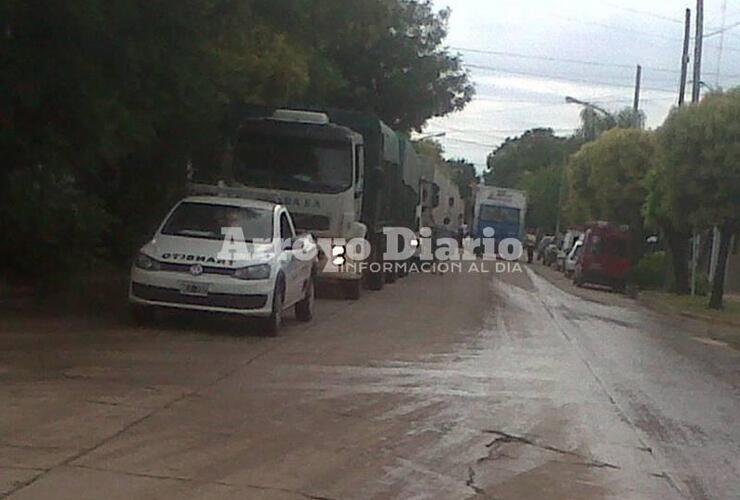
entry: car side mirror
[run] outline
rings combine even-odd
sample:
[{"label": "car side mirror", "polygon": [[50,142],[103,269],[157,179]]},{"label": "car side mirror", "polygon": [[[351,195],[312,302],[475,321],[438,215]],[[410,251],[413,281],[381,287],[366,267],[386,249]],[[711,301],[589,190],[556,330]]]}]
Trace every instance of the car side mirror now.
[{"label": "car side mirror", "polygon": [[303,250],[305,246],[305,241],[302,237],[298,236],[300,237],[295,237],[291,240],[289,249],[296,250]]}]

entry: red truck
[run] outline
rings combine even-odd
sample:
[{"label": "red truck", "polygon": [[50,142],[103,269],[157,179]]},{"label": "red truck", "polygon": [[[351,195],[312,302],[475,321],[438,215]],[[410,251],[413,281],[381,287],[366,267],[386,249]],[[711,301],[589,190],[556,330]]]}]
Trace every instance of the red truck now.
[{"label": "red truck", "polygon": [[628,229],[624,226],[618,226],[605,222],[596,222],[588,225],[584,238],[584,246],[575,267],[573,282],[578,286],[588,283],[610,286],[614,290],[622,292],[625,290],[627,279],[631,266],[630,250],[631,246],[631,238]]}]

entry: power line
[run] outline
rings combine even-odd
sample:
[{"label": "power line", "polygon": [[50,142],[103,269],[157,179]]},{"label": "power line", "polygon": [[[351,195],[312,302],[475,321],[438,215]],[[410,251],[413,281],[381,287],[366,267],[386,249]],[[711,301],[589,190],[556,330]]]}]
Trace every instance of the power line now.
[{"label": "power line", "polygon": [[[466,52],[499,56],[526,59],[568,63],[571,64],[577,64],[600,67],[608,67],[629,69],[633,69],[634,65],[581,60],[575,59],[544,56],[540,56],[511,52],[478,49],[474,49],[459,47],[450,47],[451,49]],[[679,71],[666,68],[661,68],[645,66],[643,67],[654,71],[675,74],[679,73]]]},{"label": "power line", "polygon": [[[477,49],[458,47],[450,47],[450,49],[458,51],[478,54],[534,60],[584,65],[598,67],[628,69],[632,70],[635,66],[630,64],[608,63],[575,59],[533,55],[514,52]],[[643,66],[643,68],[654,72],[659,72],[679,75],[680,71],[667,68],[648,66]],[[740,78],[740,74],[735,75],[723,75],[729,78],[733,77]]]},{"label": "power line", "polygon": [[[591,25],[610,30],[624,32],[642,36],[650,37],[675,42],[682,42],[681,38],[650,32],[621,27],[595,21],[582,20],[566,16],[555,15],[555,17],[571,22],[586,25]],[[725,47],[725,50],[740,52],[740,47]]]},{"label": "power line", "polygon": [[684,25],[684,20],[663,15],[648,11],[641,10],[609,3],[607,3],[608,6],[615,9],[626,11],[632,13],[663,20]]},{"label": "power line", "polygon": [[740,26],[740,21],[739,21],[730,25],[716,30],[706,34],[703,37],[704,39],[718,35],[726,32],[731,29],[733,29],[739,26]]},{"label": "power line", "polygon": [[[545,79],[565,81],[571,82],[622,88],[633,88],[633,84],[629,83],[620,83],[574,78],[555,75],[551,75],[539,73],[510,70],[491,66],[463,63],[467,68],[478,69],[497,72],[501,73],[542,78]],[[655,87],[643,87],[643,89],[656,92],[675,93],[674,89],[661,88]]]}]

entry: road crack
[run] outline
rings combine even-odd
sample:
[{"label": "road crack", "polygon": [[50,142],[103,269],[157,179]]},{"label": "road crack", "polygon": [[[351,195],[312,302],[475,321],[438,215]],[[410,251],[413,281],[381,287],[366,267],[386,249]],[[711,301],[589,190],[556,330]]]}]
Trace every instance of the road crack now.
[{"label": "road crack", "polygon": [[474,469],[471,465],[468,468],[468,476],[466,481],[466,485],[474,491],[478,495],[486,495],[485,490],[476,485],[475,480],[475,476],[476,474]]},{"label": "road crack", "polygon": [[517,443],[531,446],[555,453],[581,459],[583,462],[576,462],[575,465],[580,465],[588,467],[613,469],[618,470],[622,467],[606,462],[587,457],[579,453],[569,450],[558,448],[554,446],[538,442],[528,437],[515,435],[505,432],[497,430],[484,430],[483,433],[496,435],[497,437],[485,446],[489,449],[488,455],[477,460],[477,464],[489,460],[494,460],[503,456],[499,454],[495,456],[493,452],[502,444]]}]

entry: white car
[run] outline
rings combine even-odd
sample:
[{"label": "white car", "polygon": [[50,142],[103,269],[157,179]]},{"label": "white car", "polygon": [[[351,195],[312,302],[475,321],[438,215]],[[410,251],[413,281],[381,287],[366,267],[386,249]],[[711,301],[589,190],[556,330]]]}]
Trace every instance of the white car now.
[{"label": "white car", "polygon": [[[140,322],[152,320],[157,308],[182,309],[232,314],[262,318],[266,332],[275,336],[282,325],[284,310],[294,305],[297,319],[308,322],[312,318],[314,302],[314,280],[317,269],[317,245],[310,235],[296,236],[294,225],[288,210],[283,205],[230,196],[191,196],[182,200],[170,211],[150,242],[143,246],[132,265],[129,298],[134,319]],[[224,228],[241,229],[243,240],[239,249],[244,251],[224,254],[225,245]],[[235,238],[226,243],[239,241]]]},{"label": "white car", "polygon": [[579,240],[574,243],[573,247],[568,254],[565,260],[564,264],[564,268],[565,276],[569,278],[574,274],[576,265],[580,254],[582,250],[583,242],[582,240]]}]

